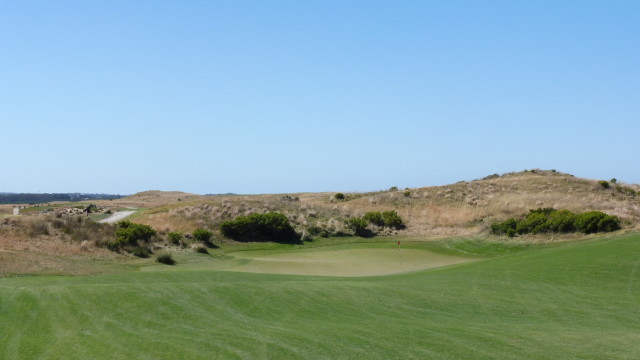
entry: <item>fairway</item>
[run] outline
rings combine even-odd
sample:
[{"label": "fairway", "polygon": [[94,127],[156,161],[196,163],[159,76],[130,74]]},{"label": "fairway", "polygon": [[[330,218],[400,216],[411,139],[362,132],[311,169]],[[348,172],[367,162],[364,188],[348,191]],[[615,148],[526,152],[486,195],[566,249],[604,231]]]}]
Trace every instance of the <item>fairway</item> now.
[{"label": "fairway", "polygon": [[[630,235],[531,248],[496,258],[392,276],[350,277],[309,276],[220,271],[211,267],[214,262],[162,268],[166,271],[140,271],[109,275],[75,277],[32,276],[0,278],[0,358],[9,359],[635,359],[640,350],[640,235]],[[318,265],[339,267],[362,256],[362,265],[385,262],[389,244],[351,245],[312,249],[234,252],[229,259],[217,262],[243,271],[291,267],[299,271],[312,271],[296,264],[314,260]],[[436,262],[438,254],[416,248],[406,252],[407,262],[419,264],[418,258],[424,254],[426,263]]]}]

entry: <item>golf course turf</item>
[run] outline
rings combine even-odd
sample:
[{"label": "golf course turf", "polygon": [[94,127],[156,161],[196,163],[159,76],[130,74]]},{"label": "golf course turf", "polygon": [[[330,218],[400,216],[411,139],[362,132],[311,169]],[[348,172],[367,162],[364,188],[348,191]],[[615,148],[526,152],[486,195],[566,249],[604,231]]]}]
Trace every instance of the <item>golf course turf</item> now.
[{"label": "golf course turf", "polygon": [[[636,359],[640,353],[640,235],[620,235],[530,248],[491,258],[474,257],[475,261],[421,271],[383,276],[349,277],[271,274],[242,272],[205,266],[164,266],[162,271],[153,271],[163,265],[150,266],[148,270],[97,276],[29,276],[0,278],[0,359],[430,359]],[[249,267],[253,259],[269,257],[271,262],[290,263],[297,250],[304,261],[314,252],[301,249],[267,254],[258,252],[234,259]],[[341,254],[339,246],[318,251],[325,264],[329,255],[353,257],[361,247],[364,254],[378,261],[380,243],[367,246],[346,246]]]}]

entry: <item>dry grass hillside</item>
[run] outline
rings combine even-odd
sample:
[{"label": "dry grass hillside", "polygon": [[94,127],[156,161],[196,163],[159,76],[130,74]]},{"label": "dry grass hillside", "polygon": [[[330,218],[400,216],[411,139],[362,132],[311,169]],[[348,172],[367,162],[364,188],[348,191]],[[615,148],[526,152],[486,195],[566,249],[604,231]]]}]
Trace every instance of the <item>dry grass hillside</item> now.
[{"label": "dry grass hillside", "polygon": [[344,230],[344,220],[351,216],[360,216],[369,211],[396,210],[408,227],[401,232],[407,235],[431,236],[479,234],[486,231],[492,222],[526,214],[531,208],[550,207],[578,212],[598,210],[620,217],[626,228],[636,228],[640,222],[640,186],[612,182],[608,188],[603,187],[598,181],[578,178],[568,174],[553,171],[533,170],[529,171],[489,176],[483,179],[442,186],[363,193],[346,194],[346,200],[336,200],[333,193],[309,193],[299,194],[202,196],[180,193],[179,202],[176,193],[149,192],[118,200],[122,203],[129,203],[150,209],[135,220],[163,231],[189,231],[199,228],[215,228],[220,222],[240,216],[258,212],[279,211],[287,215],[299,231],[319,226],[339,233]]},{"label": "dry grass hillside", "polygon": [[535,208],[550,207],[578,212],[597,210],[620,217],[624,230],[640,230],[640,186],[617,183],[602,184],[596,180],[580,179],[568,174],[551,171],[537,170],[500,175],[492,175],[483,179],[442,186],[363,193],[348,193],[343,200],[337,200],[334,193],[320,193],[204,196],[178,192],[148,191],[117,200],[97,202],[96,219],[82,215],[82,209],[88,204],[70,203],[57,203],[25,209],[24,215],[16,216],[11,215],[12,206],[0,207],[0,274],[43,273],[91,273],[95,267],[83,268],[83,259],[114,259],[118,256],[104,247],[115,238],[116,225],[98,224],[95,220],[112,212],[133,207],[139,209],[131,219],[135,222],[150,225],[161,234],[159,240],[167,242],[169,231],[191,232],[199,228],[213,229],[217,242],[224,241],[217,230],[220,223],[244,215],[274,211],[285,214],[297,231],[306,236],[337,236],[353,233],[346,226],[346,220],[354,216],[361,216],[370,211],[396,210],[405,223],[406,229],[375,228],[369,229],[379,234],[399,234],[408,236],[431,237],[487,234],[491,223],[512,217],[519,218]]},{"label": "dry grass hillside", "polygon": [[150,191],[141,192],[127,197],[108,201],[97,201],[101,204],[107,204],[126,207],[137,207],[144,208],[155,207],[174,203],[184,201],[186,202],[196,200],[203,196],[177,191],[164,191],[152,190]]}]

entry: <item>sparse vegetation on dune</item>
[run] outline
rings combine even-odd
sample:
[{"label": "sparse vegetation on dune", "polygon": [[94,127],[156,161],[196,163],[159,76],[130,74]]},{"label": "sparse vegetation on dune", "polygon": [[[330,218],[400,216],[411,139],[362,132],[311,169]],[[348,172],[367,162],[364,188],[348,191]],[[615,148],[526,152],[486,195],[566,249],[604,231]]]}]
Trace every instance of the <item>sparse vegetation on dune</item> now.
[{"label": "sparse vegetation on dune", "polygon": [[619,218],[623,226],[634,229],[640,222],[640,186],[618,182],[606,189],[596,180],[583,179],[553,170],[530,170],[502,175],[494,174],[478,180],[464,181],[449,185],[411,189],[407,195],[406,191],[391,189],[384,191],[352,194],[344,193],[340,200],[336,200],[335,193],[314,193],[296,194],[297,201],[283,201],[283,195],[226,196],[203,197],[189,204],[175,203],[151,209],[135,220],[165,232],[174,231],[190,232],[198,228],[216,229],[221,223],[240,216],[275,211],[285,214],[297,232],[334,235],[349,232],[345,221],[352,217],[361,217],[370,212],[395,211],[407,227],[402,232],[409,235],[428,236],[472,235],[488,232],[492,223],[512,217],[518,217],[532,209],[547,207],[566,209],[573,212],[601,211]]}]

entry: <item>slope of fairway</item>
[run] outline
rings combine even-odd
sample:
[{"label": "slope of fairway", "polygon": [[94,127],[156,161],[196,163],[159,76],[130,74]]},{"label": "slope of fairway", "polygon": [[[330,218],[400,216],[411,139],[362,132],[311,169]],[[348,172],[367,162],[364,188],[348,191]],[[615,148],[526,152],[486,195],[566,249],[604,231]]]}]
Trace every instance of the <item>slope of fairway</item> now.
[{"label": "slope of fairway", "polygon": [[402,275],[359,278],[277,275],[174,268],[170,271],[151,271],[89,277],[21,277],[0,279],[0,358],[5,359],[637,359],[640,347],[640,235],[630,235],[530,249],[492,259]]}]

